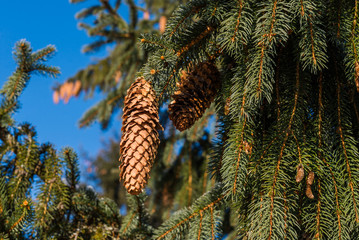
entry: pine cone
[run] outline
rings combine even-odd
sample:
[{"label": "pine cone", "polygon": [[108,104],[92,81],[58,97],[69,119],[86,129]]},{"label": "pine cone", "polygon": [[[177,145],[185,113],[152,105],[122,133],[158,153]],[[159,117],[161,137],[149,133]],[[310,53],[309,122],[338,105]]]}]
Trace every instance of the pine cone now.
[{"label": "pine cone", "polygon": [[179,131],[183,131],[191,127],[198,119],[202,117],[205,111],[213,101],[218,89],[220,85],[219,71],[213,62],[204,62],[195,66],[193,70],[188,73],[183,74],[181,78],[180,84],[178,84],[178,89],[172,96],[173,100],[168,107],[170,113],[169,117],[172,121],[174,125]]},{"label": "pine cone", "polygon": [[307,184],[306,189],[306,196],[311,199],[314,199],[314,196],[312,192],[311,185]]},{"label": "pine cone", "polygon": [[312,185],[314,180],[315,175],[314,172],[310,171],[312,172],[309,172],[307,179],[307,181],[306,181],[308,185]]},{"label": "pine cone", "polygon": [[155,93],[150,84],[142,77],[138,77],[128,90],[124,103],[123,115],[122,138],[120,144],[120,179],[124,181],[124,186],[130,194],[136,195],[140,193],[147,183],[149,177],[149,173],[157,153],[157,149],[159,144],[159,139],[157,130],[163,130],[163,129],[159,122],[158,111],[158,105]]},{"label": "pine cone", "polygon": [[304,177],[304,169],[302,164],[299,164],[297,167],[296,181],[297,183],[301,182]]}]

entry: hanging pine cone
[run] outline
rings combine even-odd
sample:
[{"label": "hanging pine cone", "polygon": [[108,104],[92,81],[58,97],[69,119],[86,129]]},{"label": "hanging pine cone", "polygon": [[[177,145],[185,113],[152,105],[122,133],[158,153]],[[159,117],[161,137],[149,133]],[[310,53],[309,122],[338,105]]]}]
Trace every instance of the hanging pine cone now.
[{"label": "hanging pine cone", "polygon": [[309,172],[307,179],[307,181],[306,181],[308,185],[312,185],[314,180],[315,175],[314,172],[310,171],[312,172]]},{"label": "hanging pine cone", "polygon": [[180,83],[178,85],[178,89],[172,96],[173,100],[168,107],[170,113],[169,117],[172,121],[174,125],[179,131],[183,131],[189,128],[200,118],[201,118],[205,111],[213,101],[218,89],[220,86],[219,72],[215,64],[211,62],[203,62],[195,66],[193,70],[182,75]]},{"label": "hanging pine cone", "polygon": [[122,138],[120,144],[120,179],[124,181],[124,186],[130,194],[136,195],[140,193],[145,186],[149,177],[149,173],[157,153],[157,149],[159,144],[159,139],[157,130],[163,130],[163,129],[159,122],[158,111],[158,105],[155,93],[150,84],[143,77],[139,77],[131,86],[127,92],[124,103],[123,115]]},{"label": "hanging pine cone", "polygon": [[296,181],[297,183],[301,182],[304,177],[304,169],[302,164],[299,164],[297,167]]},{"label": "hanging pine cone", "polygon": [[306,189],[306,196],[311,199],[314,199],[314,197],[311,187],[311,185],[307,184]]}]

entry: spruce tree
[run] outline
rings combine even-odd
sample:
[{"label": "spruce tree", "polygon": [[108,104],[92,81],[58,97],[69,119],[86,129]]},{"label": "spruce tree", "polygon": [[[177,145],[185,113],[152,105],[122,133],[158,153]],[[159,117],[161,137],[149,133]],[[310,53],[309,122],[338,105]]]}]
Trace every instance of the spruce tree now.
[{"label": "spruce tree", "polygon": [[[168,20],[164,33],[152,32],[143,34],[138,41],[142,50],[148,54],[148,59],[136,76],[144,78],[152,84],[162,105],[160,119],[165,130],[161,133],[161,141],[147,190],[133,199],[119,232],[133,240],[137,236],[143,239],[221,239],[223,235],[235,239],[359,239],[358,178],[358,128],[359,124],[358,101],[359,78],[358,41],[358,1],[267,0],[263,1],[241,0],[193,0],[179,6]],[[207,128],[208,114],[199,119],[191,129],[179,134],[168,120],[167,106],[172,100],[183,77],[208,61],[214,62],[220,73],[220,84],[214,103],[206,113],[215,112],[217,126],[214,140]],[[208,97],[204,94],[187,94],[182,102],[195,102]],[[125,89],[136,80],[134,76],[127,79]],[[124,96],[123,92],[113,95],[120,103]],[[92,79],[97,79],[95,74],[91,73]]]},{"label": "spruce tree", "polygon": [[60,73],[57,67],[48,66],[46,62],[55,54],[55,48],[51,45],[37,51],[33,50],[28,42],[21,40],[14,46],[14,55],[17,65],[16,69],[1,88],[0,123],[0,239],[112,239],[119,235],[120,217],[117,205],[110,199],[99,197],[93,189],[79,183],[80,174],[77,155],[69,146],[59,151],[50,143],[38,143],[35,128],[29,123],[17,123],[13,117],[14,112],[20,110],[19,98],[27,85],[32,75],[37,74],[46,76],[55,77]]},{"label": "spruce tree", "polygon": [[[152,51],[148,61],[139,73],[158,88],[158,97],[164,100],[170,98],[183,69],[214,59],[221,73],[221,86],[215,101],[218,127],[214,149],[208,168],[218,184],[213,190],[196,200],[192,206],[174,214],[154,232],[154,239],[215,239],[220,235],[216,231],[222,221],[216,216],[223,216],[225,211],[230,211],[233,228],[232,238],[247,239],[358,239],[358,172],[358,79],[358,1],[240,1],[217,1],[193,0],[177,9],[169,20],[164,35],[142,35],[141,47]],[[225,110],[229,101],[229,110]]]}]

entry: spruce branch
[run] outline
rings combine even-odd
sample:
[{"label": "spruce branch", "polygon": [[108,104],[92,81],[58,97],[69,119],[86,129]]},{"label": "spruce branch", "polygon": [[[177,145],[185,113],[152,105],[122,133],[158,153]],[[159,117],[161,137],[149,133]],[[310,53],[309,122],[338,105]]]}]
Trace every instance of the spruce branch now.
[{"label": "spruce branch", "polygon": [[254,20],[252,15],[253,11],[251,7],[250,1],[244,0],[238,1],[231,1],[228,3],[237,7],[231,7],[229,12],[225,13],[224,21],[222,21],[219,31],[220,32],[217,38],[217,40],[222,48],[232,56],[235,56],[241,52],[247,45],[249,43],[252,32],[252,25]]},{"label": "spruce branch", "polygon": [[[171,239],[171,237],[180,237],[181,231],[187,231],[188,228],[191,228],[190,222],[201,216],[204,212],[208,211],[213,211],[212,208],[217,207],[221,204],[225,196],[223,193],[223,195],[219,194],[221,191],[221,186],[216,186],[212,191],[208,192],[198,199],[196,201],[191,207],[180,210],[158,228],[156,231],[153,239]],[[201,231],[206,231],[202,229]]]},{"label": "spruce branch", "polygon": [[8,81],[4,85],[0,91],[3,96],[0,108],[0,115],[3,116],[12,112],[16,109],[17,103],[17,99],[23,91],[27,84],[32,74],[37,73],[47,76],[56,77],[60,72],[57,67],[51,67],[44,64],[48,59],[53,56],[55,51],[56,51],[54,47],[50,45],[42,49],[35,52],[34,53],[29,43],[24,40],[22,40],[15,44],[14,51],[14,56],[18,66],[12,76],[10,76]]},{"label": "spruce branch", "polygon": [[309,1],[297,1],[296,9],[298,15],[300,15],[300,31],[302,35],[299,45],[301,52],[301,60],[303,63],[303,69],[309,67],[312,72],[315,73],[324,69],[328,60],[326,52],[327,45],[326,42],[326,37],[322,25],[320,13],[320,4],[315,4],[315,2]]},{"label": "spruce branch", "polygon": [[338,76],[336,76],[337,92],[337,104],[338,128],[342,150],[346,165],[346,169],[348,173],[348,177],[350,190],[353,204],[353,208],[355,215],[355,221],[358,222],[359,220],[357,203],[355,195],[358,193],[354,191],[353,183],[351,164],[351,159],[352,157],[348,154],[353,154],[352,150],[356,151],[354,152],[355,156],[356,154],[357,149],[348,149],[346,141],[343,130],[342,119],[341,97],[341,88],[340,83],[338,79]]},{"label": "spruce branch", "polygon": [[181,26],[187,24],[185,23],[191,22],[191,18],[207,5],[207,2],[203,0],[197,0],[195,1],[191,1],[185,5],[181,6],[173,13],[171,17],[168,21],[166,29],[164,33],[164,36],[169,38],[170,40],[174,35],[178,34],[178,30],[182,29]]}]

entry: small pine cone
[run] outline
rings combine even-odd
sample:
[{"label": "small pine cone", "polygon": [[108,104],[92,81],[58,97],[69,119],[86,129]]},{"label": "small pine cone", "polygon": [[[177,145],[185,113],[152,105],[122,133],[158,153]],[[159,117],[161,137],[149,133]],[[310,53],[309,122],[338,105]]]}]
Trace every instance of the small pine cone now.
[{"label": "small pine cone", "polygon": [[314,199],[314,196],[312,192],[311,187],[308,183],[306,189],[306,196],[311,199]]},{"label": "small pine cone", "polygon": [[150,84],[142,77],[138,77],[128,90],[124,103],[123,115],[122,138],[120,144],[120,179],[124,181],[124,186],[130,194],[138,195],[146,185],[149,178],[149,173],[157,153],[157,149],[159,144],[159,135],[157,130],[163,130],[163,129],[159,122],[158,111],[158,105],[155,93]]},{"label": "small pine cone", "polygon": [[314,172],[310,171],[312,172],[309,172],[307,179],[307,181],[306,181],[308,185],[312,185],[314,180],[315,175]]},{"label": "small pine cone", "polygon": [[174,125],[179,131],[183,131],[191,127],[198,119],[202,117],[206,109],[211,105],[220,86],[220,79],[219,72],[215,64],[211,62],[203,62],[195,66],[191,72],[182,75],[180,83],[178,85],[178,90],[172,95],[173,101],[168,105],[169,113],[169,117],[172,121]]},{"label": "small pine cone", "polygon": [[302,164],[299,164],[297,167],[296,181],[297,183],[301,182],[304,177],[304,169]]}]

